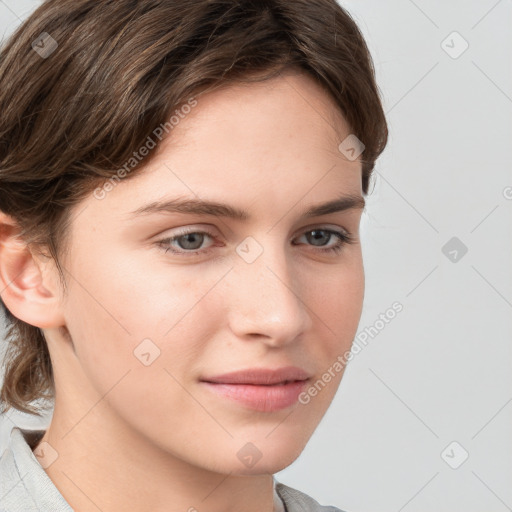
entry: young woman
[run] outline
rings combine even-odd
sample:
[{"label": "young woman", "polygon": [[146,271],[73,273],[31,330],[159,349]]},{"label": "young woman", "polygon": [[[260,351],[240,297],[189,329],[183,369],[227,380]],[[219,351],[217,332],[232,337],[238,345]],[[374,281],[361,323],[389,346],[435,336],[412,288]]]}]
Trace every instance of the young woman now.
[{"label": "young woman", "polygon": [[272,475],[296,461],[330,404],[340,383],[361,314],[365,282],[358,228],[375,161],[387,145],[387,128],[368,48],[352,17],[333,0],[47,0],[24,22],[2,49],[0,57],[0,288],[8,326],[1,406],[39,415],[44,399],[53,401],[53,417],[47,430],[29,432],[14,426],[1,460],[0,511],[166,511],[251,512],[340,510],[322,506],[304,493],[277,482]]}]

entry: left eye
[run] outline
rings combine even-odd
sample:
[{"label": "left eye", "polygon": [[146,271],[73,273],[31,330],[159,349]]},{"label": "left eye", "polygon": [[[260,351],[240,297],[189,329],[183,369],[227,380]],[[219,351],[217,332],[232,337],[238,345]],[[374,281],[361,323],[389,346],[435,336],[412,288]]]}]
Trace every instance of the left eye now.
[{"label": "left eye", "polygon": [[[207,253],[211,247],[204,250],[199,250],[204,242],[205,238],[215,238],[211,233],[202,231],[191,231],[178,234],[172,237],[169,237],[158,242],[158,245],[163,248],[165,253],[169,252],[180,255],[193,255],[203,253]],[[302,236],[307,238],[308,242],[317,247],[320,247],[320,252],[339,252],[345,244],[354,243],[355,240],[349,232],[340,232],[328,229],[313,229],[305,232]],[[328,247],[324,248],[324,244],[315,242],[332,239],[334,236],[336,239],[336,243]]]}]

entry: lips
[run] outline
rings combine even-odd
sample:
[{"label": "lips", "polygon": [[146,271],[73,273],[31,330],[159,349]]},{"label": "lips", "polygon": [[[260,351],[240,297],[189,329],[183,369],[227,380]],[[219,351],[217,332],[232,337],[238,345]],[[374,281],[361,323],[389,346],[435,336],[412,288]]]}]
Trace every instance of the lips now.
[{"label": "lips", "polygon": [[306,371],[300,368],[291,366],[276,369],[258,368],[252,368],[228,373],[220,375],[202,378],[200,381],[221,384],[230,384],[271,385],[284,384],[290,382],[307,380],[310,376]]},{"label": "lips", "polygon": [[300,394],[306,386],[310,376],[304,369],[289,366],[277,369],[253,368],[205,378],[201,379],[201,385],[216,396],[255,411],[268,413],[288,408],[296,403]]}]

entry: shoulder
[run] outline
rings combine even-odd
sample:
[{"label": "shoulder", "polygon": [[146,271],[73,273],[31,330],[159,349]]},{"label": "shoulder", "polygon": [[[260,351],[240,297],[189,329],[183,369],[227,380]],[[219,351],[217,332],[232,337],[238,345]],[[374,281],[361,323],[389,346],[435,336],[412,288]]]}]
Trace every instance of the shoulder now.
[{"label": "shoulder", "polygon": [[275,489],[279,496],[280,496],[286,507],[286,512],[345,512],[340,509],[333,506],[328,506],[320,505],[318,502],[308,495],[298,490],[276,481]]},{"label": "shoulder", "polygon": [[0,512],[39,512],[43,510],[51,510],[55,512],[72,512],[71,508],[60,494],[36,458],[31,448],[31,444],[36,443],[44,431],[27,431],[17,427],[13,427],[10,432],[7,445],[3,447],[3,451],[0,457]]},{"label": "shoulder", "polygon": [[[18,456],[21,450],[24,451],[24,444],[29,448],[21,434],[21,429],[16,427],[11,430],[7,446],[4,447],[3,452],[0,457],[0,512],[15,510],[37,510],[37,506],[31,498],[26,487],[28,480],[25,479],[27,471],[31,468],[25,464],[27,460],[24,456],[21,461]],[[25,456],[28,454],[25,449]]]}]

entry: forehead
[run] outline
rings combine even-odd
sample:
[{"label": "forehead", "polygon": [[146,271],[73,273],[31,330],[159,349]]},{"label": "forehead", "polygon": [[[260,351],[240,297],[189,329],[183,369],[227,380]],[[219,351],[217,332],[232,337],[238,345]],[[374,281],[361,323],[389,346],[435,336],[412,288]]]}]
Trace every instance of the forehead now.
[{"label": "forehead", "polygon": [[202,91],[196,97],[198,104],[180,123],[179,130],[173,130],[173,135],[165,142],[174,143],[184,142],[189,131],[194,129],[199,136],[198,125],[217,124],[217,130],[222,129],[221,123],[227,124],[224,129],[236,127],[236,132],[249,131],[249,124],[255,132],[259,125],[267,129],[285,124],[288,128],[282,133],[305,131],[308,125],[322,137],[330,137],[330,141],[337,146],[351,131],[339,107],[329,93],[308,73],[303,70],[292,68],[283,71],[276,77],[260,81],[228,83],[212,91]]},{"label": "forehead", "polygon": [[289,209],[294,203],[309,204],[333,199],[342,194],[361,196],[361,165],[359,161],[348,161],[337,148],[341,141],[350,131],[332,98],[308,74],[289,71],[268,81],[230,85],[195,97],[197,103],[175,124],[167,137],[154,149],[156,153],[146,166],[124,180],[120,180],[101,202],[93,201],[92,205],[97,214],[96,221],[105,215],[118,220],[127,219],[121,215],[142,207],[149,202],[172,196],[207,199],[224,203],[228,202],[245,210],[260,204],[262,210],[269,212],[277,204]]}]

